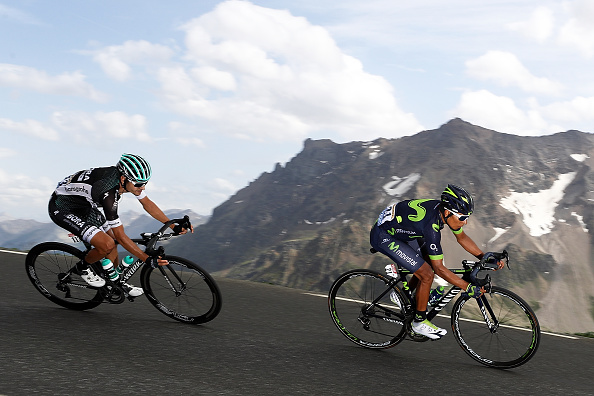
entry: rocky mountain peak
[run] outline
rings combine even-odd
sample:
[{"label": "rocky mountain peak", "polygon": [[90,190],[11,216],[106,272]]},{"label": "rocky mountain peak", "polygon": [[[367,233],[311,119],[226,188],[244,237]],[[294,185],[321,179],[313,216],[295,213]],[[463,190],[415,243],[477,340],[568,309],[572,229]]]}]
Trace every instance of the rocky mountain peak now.
[{"label": "rocky mountain peak", "polygon": [[[584,282],[585,277],[573,277],[562,270],[568,265],[582,265],[584,274],[592,274],[593,258],[589,253],[594,242],[594,135],[577,131],[570,131],[542,137],[524,137],[505,134],[473,125],[460,119],[453,119],[439,128],[397,139],[378,139],[372,142],[353,142],[338,144],[328,140],[306,140],[302,151],[284,166],[278,165],[272,173],[265,173],[216,209],[210,221],[191,236],[192,242],[178,240],[175,247],[208,269],[220,275],[326,292],[333,279],[346,269],[360,266],[382,269],[387,258],[368,254],[368,232],[379,212],[392,201],[413,198],[437,198],[447,183],[464,186],[476,197],[476,210],[468,227],[476,242],[485,249],[514,251],[517,272],[502,275],[499,280],[509,287],[521,287],[534,302],[547,301],[543,316],[552,309],[569,309],[570,303],[560,306],[557,300],[548,301],[547,296],[559,288],[575,290],[573,283]],[[467,257],[450,243],[448,261],[455,263]],[[582,296],[571,302],[577,306],[590,306],[589,296]],[[594,327],[594,319],[589,316],[583,321]],[[561,325],[549,322],[550,329]]]}]

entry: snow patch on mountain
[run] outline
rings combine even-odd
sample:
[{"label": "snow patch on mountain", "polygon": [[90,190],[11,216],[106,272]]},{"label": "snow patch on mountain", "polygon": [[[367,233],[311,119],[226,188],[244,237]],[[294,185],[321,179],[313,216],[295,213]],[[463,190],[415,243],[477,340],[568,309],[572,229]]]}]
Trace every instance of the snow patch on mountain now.
[{"label": "snow patch on mountain", "polygon": [[577,217],[576,218],[581,226],[583,231],[587,233],[588,233],[588,229],[584,221],[583,220],[583,216],[582,216],[575,212],[571,212],[571,215],[575,217]]},{"label": "snow patch on mountain", "polygon": [[509,228],[504,229],[502,228],[494,227],[495,235],[486,243],[489,244],[495,241],[496,240],[508,230]]},{"label": "snow patch on mountain", "polygon": [[585,154],[570,154],[571,158],[579,162],[584,162],[585,160],[589,158],[589,156]]},{"label": "snow patch on mountain", "polygon": [[420,180],[421,175],[417,173],[412,173],[405,177],[401,178],[397,176],[392,176],[393,180],[387,183],[383,186],[383,190],[390,196],[402,196],[413,187],[416,182]]},{"label": "snow patch on mountain", "polygon": [[553,226],[555,210],[564,195],[564,190],[574,179],[577,173],[573,172],[559,175],[559,176],[550,189],[546,190],[542,190],[536,193],[526,193],[511,191],[510,195],[501,199],[500,204],[503,208],[513,213],[523,215],[523,221],[530,230],[530,236],[540,236],[551,232]]},{"label": "snow patch on mountain", "polygon": [[369,155],[369,159],[373,160],[378,158],[384,154],[381,150],[380,146],[376,145],[372,146],[369,146],[369,150],[370,149],[374,150],[370,152]]}]

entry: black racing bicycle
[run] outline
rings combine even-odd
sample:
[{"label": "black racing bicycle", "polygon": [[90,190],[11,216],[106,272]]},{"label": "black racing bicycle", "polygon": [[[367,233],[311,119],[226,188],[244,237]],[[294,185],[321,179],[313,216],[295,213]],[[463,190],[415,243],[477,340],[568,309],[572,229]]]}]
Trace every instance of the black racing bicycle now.
[{"label": "black racing bicycle", "polygon": [[[455,299],[450,316],[453,333],[460,347],[473,359],[487,366],[504,369],[517,367],[529,361],[537,351],[540,340],[540,326],[536,315],[527,303],[516,294],[504,288],[492,285],[489,273],[483,278],[476,277],[480,271],[497,269],[497,261],[505,259],[509,269],[508,252],[488,253],[479,261],[462,261],[463,268],[450,270],[467,281],[485,288],[486,292],[478,299],[472,298],[455,285],[446,290],[442,296],[428,308],[427,318],[431,320],[451,302]],[[366,269],[354,269],[339,276],[330,288],[328,300],[330,314],[334,323],[343,335],[356,344],[366,348],[378,349],[394,347],[408,336],[412,341],[423,342],[430,338],[412,332],[411,323],[415,314],[414,294],[407,285],[412,272],[397,267],[398,275],[394,277]]]},{"label": "black racing bicycle", "polygon": [[71,245],[58,242],[44,242],[33,247],[26,256],[26,269],[29,279],[39,292],[51,301],[63,307],[74,310],[86,310],[94,308],[103,303],[120,304],[127,300],[134,301],[135,297],[130,296],[120,284],[131,278],[137,270],[141,268],[140,279],[144,294],[150,303],[166,316],[184,323],[199,324],[210,321],[218,315],[221,309],[222,301],[220,290],[212,277],[201,267],[184,258],[166,254],[163,245],[157,246],[158,242],[167,240],[180,234],[167,232],[172,224],[179,224],[186,228],[190,227],[189,217],[171,220],[166,223],[155,233],[142,233],[140,239],[131,239],[137,244],[145,247],[145,252],[151,256],[157,255],[167,260],[170,264],[153,268],[138,260],[122,271],[119,281],[112,282],[97,263],[92,264],[96,273],[102,275],[107,283],[101,287],[92,287],[73,271],[78,261],[86,256],[90,246],[86,243],[87,250],[82,251]]}]

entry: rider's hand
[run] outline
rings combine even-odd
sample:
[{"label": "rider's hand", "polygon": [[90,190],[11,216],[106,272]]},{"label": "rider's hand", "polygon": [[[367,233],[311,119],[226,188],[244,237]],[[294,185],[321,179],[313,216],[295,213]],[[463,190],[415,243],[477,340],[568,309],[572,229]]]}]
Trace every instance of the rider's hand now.
[{"label": "rider's hand", "polygon": [[[490,252],[483,254],[482,258],[484,258],[484,256],[487,256],[486,261],[487,266],[488,264],[488,268],[495,270],[499,270],[503,268],[505,265],[505,261],[503,260],[498,260],[494,257],[492,252]],[[494,268],[493,264],[497,266],[497,268]]]},{"label": "rider's hand", "polygon": [[168,264],[168,261],[160,258],[161,257],[155,256],[149,256],[145,261],[145,263],[149,265],[153,268],[157,268],[159,266],[163,266]]},{"label": "rider's hand", "polygon": [[185,227],[179,224],[177,224],[172,228],[174,233],[174,234],[178,234],[182,235],[188,232],[188,229],[192,234],[194,231],[194,229],[192,225],[190,223],[189,229]]},{"label": "rider's hand", "polygon": [[469,284],[466,289],[466,291],[469,296],[477,299],[481,297],[484,292],[484,290],[482,287],[471,284]]}]

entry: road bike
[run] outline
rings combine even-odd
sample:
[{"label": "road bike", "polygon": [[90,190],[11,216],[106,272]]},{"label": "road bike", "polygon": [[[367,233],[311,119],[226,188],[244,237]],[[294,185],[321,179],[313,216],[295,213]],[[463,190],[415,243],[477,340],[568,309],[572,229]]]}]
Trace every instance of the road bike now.
[{"label": "road bike", "polygon": [[[479,261],[462,261],[463,268],[451,269],[453,273],[461,275],[464,280],[484,288],[486,292],[478,299],[472,298],[456,286],[446,289],[439,299],[428,307],[427,319],[431,320],[453,300],[450,317],[453,334],[461,348],[473,359],[487,366],[504,369],[517,367],[529,361],[537,351],[540,340],[540,325],[534,312],[524,300],[512,291],[491,284],[489,273],[483,278],[476,277],[480,271],[497,269],[497,261],[505,259],[509,269],[509,257],[507,251],[500,253],[488,253]],[[412,272],[398,267],[396,275],[390,276],[368,269],[353,269],[339,276],[331,286],[328,297],[329,310],[333,321],[342,334],[357,345],[367,348],[378,349],[394,347],[408,336],[412,341],[422,342],[430,339],[412,331],[411,324],[415,314],[414,292],[408,286]]]},{"label": "road bike", "polygon": [[174,219],[167,222],[155,233],[141,233],[141,239],[132,239],[137,245],[145,247],[145,252],[150,256],[159,256],[169,261],[167,265],[154,268],[138,260],[123,270],[117,282],[111,281],[98,262],[91,264],[96,273],[103,277],[106,282],[101,288],[88,285],[74,270],[77,263],[85,257],[91,246],[85,243],[86,250],[82,251],[71,245],[58,242],[44,242],[33,247],[26,256],[26,269],[29,279],[39,292],[51,301],[63,307],[74,310],[86,310],[94,308],[104,303],[120,304],[127,300],[134,301],[135,297],[130,296],[122,286],[141,267],[140,281],[146,297],[150,303],[162,313],[175,320],[191,324],[201,324],[212,320],[220,313],[222,302],[221,293],[214,279],[201,267],[184,258],[166,254],[163,245],[157,246],[160,241],[165,241],[180,234],[167,232],[174,223],[186,228],[190,227],[189,219],[186,215],[183,219]]}]

